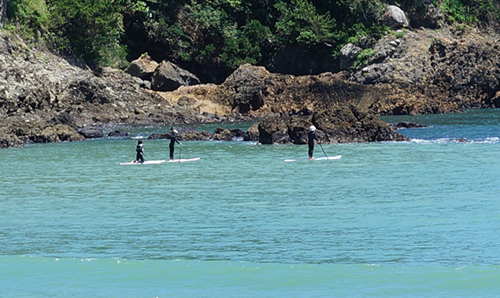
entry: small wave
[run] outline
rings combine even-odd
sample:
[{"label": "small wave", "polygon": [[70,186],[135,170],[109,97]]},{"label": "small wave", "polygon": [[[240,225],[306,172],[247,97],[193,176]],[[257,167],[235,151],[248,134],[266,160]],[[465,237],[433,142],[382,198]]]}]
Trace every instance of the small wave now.
[{"label": "small wave", "polygon": [[133,140],[142,139],[146,139],[150,136],[140,135],[136,135],[138,136],[133,136],[129,138],[131,139],[135,139]]},{"label": "small wave", "polygon": [[469,142],[471,143],[488,144],[495,144],[500,142],[500,138],[498,137],[489,137],[482,140],[473,140]]},{"label": "small wave", "polygon": [[429,144],[441,144],[454,143],[475,144],[495,144],[500,142],[500,138],[498,137],[487,137],[489,138],[481,139],[477,139],[471,140],[464,138],[441,138],[432,140],[420,139],[412,139],[409,141],[410,143]]},{"label": "small wave", "polygon": [[410,143],[427,144],[437,144],[450,143],[451,141],[451,139],[443,138],[439,139],[432,140],[420,139],[412,139],[411,138]]}]

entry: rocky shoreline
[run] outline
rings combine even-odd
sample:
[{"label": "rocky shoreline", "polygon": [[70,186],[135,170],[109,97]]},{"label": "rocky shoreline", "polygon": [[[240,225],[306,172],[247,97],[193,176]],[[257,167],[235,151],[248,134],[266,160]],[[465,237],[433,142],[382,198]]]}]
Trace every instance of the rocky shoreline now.
[{"label": "rocky shoreline", "polygon": [[69,57],[60,57],[26,44],[17,36],[0,36],[0,148],[19,146],[27,143],[77,141],[101,136],[102,127],[111,124],[133,124],[166,125],[251,120],[259,122],[247,132],[219,130],[209,137],[207,132],[187,132],[180,135],[186,140],[200,140],[209,139],[226,140],[241,139],[258,141],[263,144],[304,144],[306,127],[312,123],[318,128],[321,141],[329,143],[392,141],[406,140],[395,128],[379,119],[380,115],[437,113],[458,112],[465,109],[500,107],[500,48],[497,35],[481,35],[473,31],[459,35],[441,31],[421,29],[413,31],[405,30],[399,34],[389,33],[373,46],[376,53],[362,65],[353,66],[348,49],[341,54],[344,68],[342,72],[300,76],[271,73],[261,66],[242,65],[220,85],[203,84],[171,63],[156,63],[146,56],[134,61],[126,71],[107,69],[93,70],[80,61]]}]

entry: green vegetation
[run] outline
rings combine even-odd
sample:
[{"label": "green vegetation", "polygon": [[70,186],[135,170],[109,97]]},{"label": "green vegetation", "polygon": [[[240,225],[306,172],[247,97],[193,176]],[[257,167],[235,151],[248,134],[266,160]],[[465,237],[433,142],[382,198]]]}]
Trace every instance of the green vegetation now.
[{"label": "green vegetation", "polygon": [[[334,57],[342,46],[348,42],[359,43],[372,37],[377,37],[388,30],[381,21],[387,4],[394,4],[413,12],[416,4],[414,0],[254,0],[42,0],[9,0],[8,5],[8,23],[4,29],[14,31],[27,39],[49,47],[56,51],[84,58],[88,62],[103,66],[124,67],[128,60],[134,59],[147,52],[156,60],[167,59],[192,69],[196,68],[231,70],[244,63],[264,64],[280,53],[286,53],[291,49],[299,49],[308,53],[309,58],[321,52]],[[500,20],[499,0],[435,0],[435,5],[441,8],[448,23],[487,26]],[[369,53],[368,49],[358,60],[362,62]]]},{"label": "green vegetation", "polygon": [[358,55],[355,63],[355,67],[357,68],[362,66],[366,64],[369,60],[375,53],[376,52],[372,49],[370,48],[362,50]]},{"label": "green vegetation", "polygon": [[9,24],[8,28],[18,30],[21,36],[34,39],[38,39],[55,50],[85,58],[87,61],[103,65],[122,66],[126,53],[125,48],[121,43],[121,37],[124,31],[122,1],[107,0],[103,1],[93,1],[53,0],[49,2],[42,0],[10,0],[8,4],[8,12]]},{"label": "green vegetation", "polygon": [[275,6],[278,10],[279,16],[275,25],[276,38],[279,46],[284,46],[298,44],[304,44],[310,46],[314,46],[321,42],[334,42],[334,29],[337,23],[331,17],[329,11],[321,15],[317,12],[316,7],[311,3],[306,0],[293,0],[289,3],[279,1]]},{"label": "green vegetation", "polygon": [[480,26],[485,26],[491,23],[498,22],[500,19],[500,3],[496,0],[443,0],[440,6],[443,12],[445,13],[447,22],[451,24],[456,22],[459,23],[463,23],[471,25],[476,23]]}]

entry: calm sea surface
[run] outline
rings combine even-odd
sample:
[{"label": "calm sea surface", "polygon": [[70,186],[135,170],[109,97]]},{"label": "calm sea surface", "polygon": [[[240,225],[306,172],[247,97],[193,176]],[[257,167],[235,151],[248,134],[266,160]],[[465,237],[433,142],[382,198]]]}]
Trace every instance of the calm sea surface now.
[{"label": "calm sea surface", "polygon": [[[198,162],[124,166],[117,165],[134,159],[136,139],[112,139],[67,143],[29,145],[22,148],[0,150],[2,165],[0,172],[0,297],[406,297],[493,297],[500,293],[500,110],[480,110],[461,114],[382,118],[389,122],[408,120],[429,126],[421,129],[401,130],[412,141],[397,143],[322,145],[328,155],[343,155],[341,160],[282,162],[288,158],[307,158],[306,146],[261,146],[245,142],[184,142],[182,150],[177,146],[176,157],[202,157]],[[165,159],[169,154],[166,140],[145,140],[146,159]],[[146,136],[151,132],[166,132],[167,128],[134,128],[133,134]],[[315,156],[324,156],[320,146],[316,146]]]}]

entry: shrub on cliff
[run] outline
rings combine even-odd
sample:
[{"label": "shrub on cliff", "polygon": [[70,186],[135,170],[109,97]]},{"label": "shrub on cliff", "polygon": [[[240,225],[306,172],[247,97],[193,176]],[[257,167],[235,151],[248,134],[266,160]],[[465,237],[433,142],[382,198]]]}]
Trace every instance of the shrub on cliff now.
[{"label": "shrub on cliff", "polygon": [[453,22],[472,24],[476,23],[481,26],[489,25],[490,24],[500,22],[500,10],[498,1],[494,0],[442,0],[440,7],[446,15],[446,19],[448,23],[455,23]]},{"label": "shrub on cliff", "polygon": [[88,62],[95,62],[102,65],[115,66],[124,66],[126,52],[124,46],[119,42],[123,31],[123,1],[93,1],[53,0],[49,2],[42,0],[10,0],[8,4],[8,18],[11,30],[15,30],[21,33],[24,37],[37,39],[56,51],[84,58]]}]

